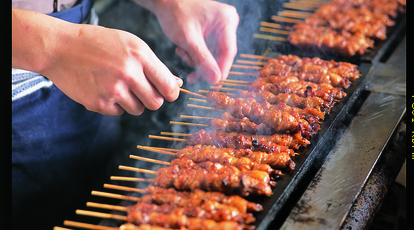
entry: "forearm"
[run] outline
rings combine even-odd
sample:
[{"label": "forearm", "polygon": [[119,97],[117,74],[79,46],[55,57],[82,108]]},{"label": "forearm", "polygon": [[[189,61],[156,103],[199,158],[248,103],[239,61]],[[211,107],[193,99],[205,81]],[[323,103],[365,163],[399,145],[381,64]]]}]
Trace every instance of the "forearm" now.
[{"label": "forearm", "polygon": [[56,51],[57,43],[61,40],[60,36],[63,32],[68,33],[71,28],[68,23],[62,20],[43,14],[31,11],[12,9],[12,68],[19,68],[39,73],[47,69]]}]

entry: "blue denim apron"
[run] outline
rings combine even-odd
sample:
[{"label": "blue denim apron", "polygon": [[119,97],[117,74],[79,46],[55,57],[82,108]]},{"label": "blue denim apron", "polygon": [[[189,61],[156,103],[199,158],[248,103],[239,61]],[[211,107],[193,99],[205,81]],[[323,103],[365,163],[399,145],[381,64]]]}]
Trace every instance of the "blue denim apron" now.
[{"label": "blue denim apron", "polygon": [[[35,79],[32,84],[23,85],[14,92],[18,93],[28,87],[35,85],[44,85],[28,94],[12,100],[12,223],[13,229],[53,229],[53,226],[63,226],[63,221],[74,215],[76,209],[84,207],[91,190],[102,188],[103,183],[109,179],[108,165],[115,168],[118,166],[109,164],[111,158],[117,151],[120,138],[120,117],[105,116],[86,110],[84,106],[72,100],[60,91],[55,85],[45,78],[35,73],[26,73],[12,77],[17,82],[29,79]],[[85,0],[70,9],[51,14],[53,16],[76,23],[84,22],[87,18],[91,9],[93,1]]]}]

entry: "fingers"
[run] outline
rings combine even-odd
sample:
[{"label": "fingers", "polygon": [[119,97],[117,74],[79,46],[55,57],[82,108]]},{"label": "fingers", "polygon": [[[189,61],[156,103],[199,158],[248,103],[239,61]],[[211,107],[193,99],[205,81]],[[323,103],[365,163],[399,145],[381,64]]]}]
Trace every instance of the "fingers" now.
[{"label": "fingers", "polygon": [[[195,34],[190,38],[187,39],[188,43],[183,48],[188,54],[188,55],[194,63],[198,70],[199,74],[201,74],[204,78],[209,84],[216,84],[221,78],[221,72],[219,67],[215,59],[208,48],[203,38],[197,36],[201,34]],[[198,79],[199,76],[189,77],[189,81]]]},{"label": "fingers", "polygon": [[236,35],[237,23],[234,29],[227,28],[216,33],[216,36],[220,50],[220,55],[218,61],[218,65],[221,71],[221,80],[227,79],[228,76],[232,65],[237,54],[237,39]]},{"label": "fingers", "polygon": [[191,67],[195,67],[195,65],[193,61],[186,51],[183,49],[179,47],[178,46],[175,50],[175,52],[187,65]]}]

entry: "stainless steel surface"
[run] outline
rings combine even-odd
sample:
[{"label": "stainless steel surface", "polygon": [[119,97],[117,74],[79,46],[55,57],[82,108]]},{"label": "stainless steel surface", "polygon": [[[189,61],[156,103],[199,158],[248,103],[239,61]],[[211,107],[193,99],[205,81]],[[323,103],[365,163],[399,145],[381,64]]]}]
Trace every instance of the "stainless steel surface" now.
[{"label": "stainless steel surface", "polygon": [[[405,71],[401,73],[401,69],[405,69],[405,38],[386,63],[382,64],[374,76],[368,84],[369,95],[355,117],[345,131],[335,147],[328,155],[326,160],[280,229],[338,229],[347,215],[352,205],[365,183],[399,121],[405,112],[406,108],[405,85]],[[396,68],[395,73],[392,67]]]}]

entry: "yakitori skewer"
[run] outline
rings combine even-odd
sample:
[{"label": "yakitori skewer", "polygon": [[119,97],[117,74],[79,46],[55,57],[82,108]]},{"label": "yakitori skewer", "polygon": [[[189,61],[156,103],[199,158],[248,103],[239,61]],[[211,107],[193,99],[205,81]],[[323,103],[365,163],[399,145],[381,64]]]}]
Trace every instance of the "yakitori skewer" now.
[{"label": "yakitori skewer", "polygon": [[181,155],[181,157],[175,159],[170,162],[157,160],[151,158],[147,158],[133,155],[130,155],[130,159],[131,158],[143,161],[148,162],[170,166],[171,165],[177,165],[181,168],[203,168],[209,170],[214,170],[216,169],[211,167],[219,167],[224,170],[229,166],[233,166],[237,168],[241,171],[256,170],[267,172],[269,176],[276,177],[283,175],[280,170],[276,170],[272,168],[269,164],[263,163],[259,163],[248,158],[244,157],[235,157],[229,154],[225,155],[222,154],[222,157],[200,158],[196,158],[193,156],[190,158]]},{"label": "yakitori skewer", "polygon": [[154,185],[166,188],[174,188],[180,190],[188,190],[192,191],[196,189],[200,189],[208,191],[217,191],[229,194],[240,194],[244,196],[251,194],[271,196],[272,192],[270,185],[276,184],[270,180],[269,174],[263,171],[256,170],[242,171],[239,170],[235,167],[225,166],[217,168],[214,166],[218,164],[207,164],[202,167],[208,167],[209,170],[201,167],[191,168],[181,168],[177,165],[173,165],[165,168],[160,168],[156,171],[130,167],[120,167],[120,169],[150,173],[151,174],[156,174],[154,181]]},{"label": "yakitori skewer", "polygon": [[[247,158],[252,161],[263,164],[267,164],[274,168],[278,168],[282,169],[287,167],[291,170],[294,170],[295,164],[292,160],[290,153],[283,152],[276,154],[269,154],[265,152],[255,151],[248,149],[219,148],[215,146],[209,145],[196,145],[194,146],[188,146],[182,149],[177,151],[174,155],[179,158],[187,157],[195,162],[199,162],[210,161],[216,162],[233,161],[232,157],[239,158]],[[145,148],[140,148],[149,151],[165,154],[165,151],[160,150],[153,147],[147,147]]]}]

